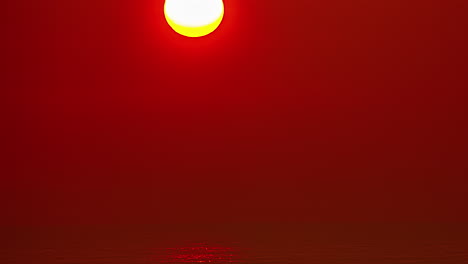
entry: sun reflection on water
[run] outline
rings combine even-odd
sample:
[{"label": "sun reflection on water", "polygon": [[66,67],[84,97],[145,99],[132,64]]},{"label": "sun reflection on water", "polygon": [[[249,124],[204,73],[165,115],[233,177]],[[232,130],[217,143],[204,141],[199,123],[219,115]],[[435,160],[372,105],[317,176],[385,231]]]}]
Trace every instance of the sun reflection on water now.
[{"label": "sun reflection on water", "polygon": [[228,247],[216,246],[212,246],[204,244],[194,244],[189,246],[181,247],[166,248],[161,253],[158,258],[157,263],[211,263],[215,264],[228,263],[240,263],[238,256],[233,248]]}]

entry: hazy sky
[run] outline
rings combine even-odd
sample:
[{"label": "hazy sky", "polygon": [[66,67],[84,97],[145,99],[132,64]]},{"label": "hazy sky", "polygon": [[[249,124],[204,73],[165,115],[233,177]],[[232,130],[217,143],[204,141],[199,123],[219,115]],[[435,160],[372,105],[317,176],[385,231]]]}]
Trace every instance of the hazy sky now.
[{"label": "hazy sky", "polygon": [[2,211],[1,223],[120,223],[274,221],[441,221],[468,220],[467,206],[468,139],[466,89],[468,82],[467,72],[466,1],[370,1],[319,1],[225,0],[225,20],[214,34],[202,39],[189,39],[176,35],[163,20],[162,0],[125,1],[121,0],[40,1],[18,0],[7,4],[3,35],[4,49],[2,87],[3,122],[0,196]]}]

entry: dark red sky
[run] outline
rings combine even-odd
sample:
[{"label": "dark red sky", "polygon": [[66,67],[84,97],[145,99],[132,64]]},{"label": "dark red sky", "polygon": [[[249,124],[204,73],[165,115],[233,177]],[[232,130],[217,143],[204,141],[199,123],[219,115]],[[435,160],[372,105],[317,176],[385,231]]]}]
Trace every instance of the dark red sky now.
[{"label": "dark red sky", "polygon": [[309,1],[225,0],[226,18],[215,33],[205,38],[191,39],[176,35],[165,23],[162,11],[163,0],[116,0],[44,1],[20,0],[7,3],[3,24],[2,89],[2,158],[0,191],[1,223],[132,223],[266,221],[468,221],[468,124],[467,97],[468,75],[467,1],[345,0]]}]

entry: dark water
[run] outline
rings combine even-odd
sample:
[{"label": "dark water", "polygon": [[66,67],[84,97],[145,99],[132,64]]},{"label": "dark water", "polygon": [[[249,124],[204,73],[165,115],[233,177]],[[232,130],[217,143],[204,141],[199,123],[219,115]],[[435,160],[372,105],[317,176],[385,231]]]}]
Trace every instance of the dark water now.
[{"label": "dark water", "polygon": [[10,264],[73,263],[112,264],[171,263],[245,263],[251,264],[272,263],[321,263],[358,263],[362,264],[397,263],[428,263],[441,264],[450,263],[459,264],[468,263],[468,230],[464,224],[424,225],[378,224],[369,225],[361,224],[282,224],[280,225],[246,225],[148,226],[82,226],[68,227],[2,228],[0,263]]}]

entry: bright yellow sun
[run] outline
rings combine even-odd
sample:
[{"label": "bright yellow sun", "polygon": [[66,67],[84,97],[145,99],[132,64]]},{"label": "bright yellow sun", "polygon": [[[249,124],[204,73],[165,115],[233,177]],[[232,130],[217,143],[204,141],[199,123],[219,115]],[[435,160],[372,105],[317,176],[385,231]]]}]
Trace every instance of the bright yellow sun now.
[{"label": "bright yellow sun", "polygon": [[224,15],[224,5],[222,0],[166,0],[164,8],[164,14],[169,25],[179,34],[189,37],[199,37],[207,35],[213,32],[220,24]]}]

